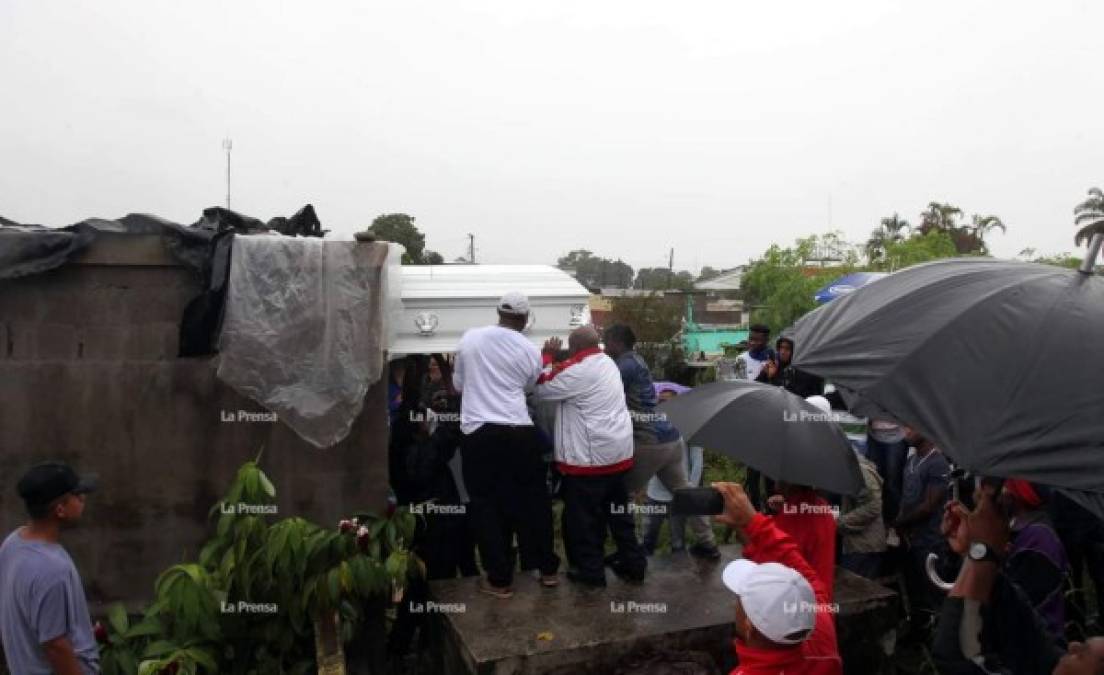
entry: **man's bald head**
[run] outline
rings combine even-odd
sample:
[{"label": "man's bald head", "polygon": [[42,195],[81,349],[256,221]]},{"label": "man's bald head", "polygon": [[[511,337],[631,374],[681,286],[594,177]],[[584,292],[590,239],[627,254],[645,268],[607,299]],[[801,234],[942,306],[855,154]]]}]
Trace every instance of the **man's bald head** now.
[{"label": "man's bald head", "polygon": [[596,329],[591,326],[584,326],[574,330],[569,336],[568,345],[570,353],[574,354],[580,351],[600,345],[600,337]]}]

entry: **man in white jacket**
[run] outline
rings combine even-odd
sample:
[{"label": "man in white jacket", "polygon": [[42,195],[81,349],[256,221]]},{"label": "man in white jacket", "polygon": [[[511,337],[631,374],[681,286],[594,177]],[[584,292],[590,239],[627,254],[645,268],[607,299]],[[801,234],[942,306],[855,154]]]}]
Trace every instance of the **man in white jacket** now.
[{"label": "man in white jacket", "polygon": [[[605,586],[604,541],[608,527],[618,550],[615,572],[629,581],[643,581],[647,559],[637,539],[624,478],[633,463],[632,423],[626,404],[619,371],[614,361],[599,348],[600,337],[592,326],[576,329],[569,337],[569,359],[548,365],[538,380],[534,395],[540,400],[557,402],[554,434],[555,460],[563,477],[561,492],[564,503],[562,530],[569,566],[568,579],[589,586]],[[544,361],[551,362],[551,356],[559,347],[559,341],[554,339],[545,344]]]}]

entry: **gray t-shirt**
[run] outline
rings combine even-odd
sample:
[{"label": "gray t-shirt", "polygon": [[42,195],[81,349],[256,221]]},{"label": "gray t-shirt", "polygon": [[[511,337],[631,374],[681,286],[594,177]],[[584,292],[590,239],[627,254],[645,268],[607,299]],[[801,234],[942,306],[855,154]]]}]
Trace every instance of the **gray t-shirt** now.
[{"label": "gray t-shirt", "polygon": [[6,538],[0,548],[0,634],[9,672],[21,675],[49,675],[53,672],[44,654],[42,644],[61,636],[68,638],[85,673],[91,675],[99,674],[99,654],[81,581],[72,559],[60,544],[23,539],[18,528]]}]

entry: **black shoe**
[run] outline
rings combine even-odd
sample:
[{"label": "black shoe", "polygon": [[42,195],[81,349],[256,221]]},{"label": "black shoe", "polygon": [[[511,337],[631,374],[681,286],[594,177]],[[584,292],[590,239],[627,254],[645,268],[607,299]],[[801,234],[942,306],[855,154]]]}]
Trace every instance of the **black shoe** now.
[{"label": "black shoe", "polygon": [[722,557],[719,550],[714,544],[696,543],[689,548],[689,552],[693,557],[709,560],[718,560]]},{"label": "black shoe", "polygon": [[646,574],[644,570],[630,570],[620,566],[611,568],[617,576],[626,582],[634,584],[640,584],[644,581]]},{"label": "black shoe", "polygon": [[601,577],[595,577],[587,576],[574,569],[570,569],[565,573],[568,580],[586,587],[597,588],[605,588],[607,584],[604,575]]}]

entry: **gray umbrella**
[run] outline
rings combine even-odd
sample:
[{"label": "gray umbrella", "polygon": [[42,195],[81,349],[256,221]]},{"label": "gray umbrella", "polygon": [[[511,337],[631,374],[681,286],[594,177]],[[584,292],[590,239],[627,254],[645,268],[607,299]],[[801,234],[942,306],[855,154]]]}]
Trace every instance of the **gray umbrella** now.
[{"label": "gray umbrella", "polygon": [[863,485],[861,471],[849,441],[830,415],[780,387],[747,381],[708,383],[663,403],[657,409],[680,430],[687,442],[723,453],[777,480],[814,487],[839,494],[856,495]]},{"label": "gray umbrella", "polygon": [[924,433],[961,466],[981,475],[1022,478],[1053,486],[1089,491],[1104,491],[1104,278],[1069,269],[1033,263],[974,258],[938,261],[905,269],[812,311],[795,324],[795,366],[830,380],[858,410],[882,411]]}]

